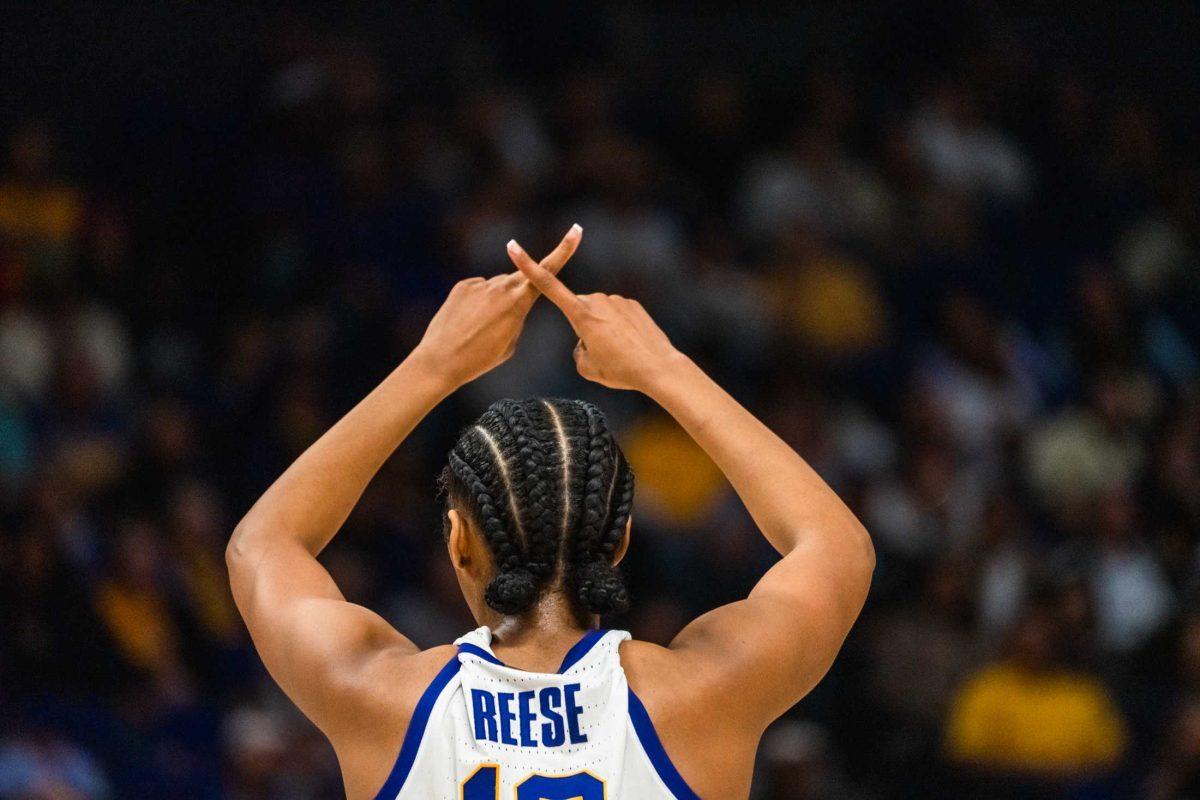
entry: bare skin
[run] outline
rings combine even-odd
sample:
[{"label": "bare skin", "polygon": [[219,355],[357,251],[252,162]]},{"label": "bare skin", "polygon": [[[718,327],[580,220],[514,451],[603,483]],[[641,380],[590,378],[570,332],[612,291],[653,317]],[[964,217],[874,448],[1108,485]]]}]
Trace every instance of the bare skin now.
[{"label": "bare skin", "polygon": [[[527,314],[540,292],[562,310],[581,340],[574,353],[580,375],[614,389],[641,390],[673,415],[724,472],[764,535],[782,556],[744,600],[713,610],[689,624],[667,647],[632,640],[623,645],[620,658],[631,685],[643,700],[673,762],[700,797],[746,798],[759,737],[768,725],[811,690],[827,672],[865,601],[875,560],[870,538],[856,518],[804,460],[676,350],[638,302],[610,295],[574,295],[556,276],[580,242],[577,227],[539,264],[512,241],[508,249],[518,273],[458,283],[430,324],[421,344],[381,384],[313,445],[269,488],[236,528],[226,553],[234,596],[267,668],[286,693],[332,742],[339,759],[349,799],[373,799],[393,765],[415,706],[430,681],[455,652],[451,644],[422,651],[378,615],[346,600],[316,557],[340,528],[376,471],[427,413],[456,389],[511,357]],[[448,553],[475,620],[494,630],[494,650],[507,665],[551,673],[583,632],[560,594],[551,591],[533,611],[519,618],[505,618],[485,605],[482,593],[495,571],[488,550],[470,520],[452,509]]]}]

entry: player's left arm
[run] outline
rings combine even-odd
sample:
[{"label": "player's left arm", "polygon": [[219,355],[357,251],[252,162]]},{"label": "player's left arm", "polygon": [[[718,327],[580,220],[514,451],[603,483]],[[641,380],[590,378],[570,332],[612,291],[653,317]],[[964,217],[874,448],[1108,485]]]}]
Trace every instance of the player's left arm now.
[{"label": "player's left arm", "polygon": [[[329,735],[362,711],[356,699],[365,697],[380,656],[414,654],[417,647],[374,612],[348,602],[316,557],[333,538],[384,461],[434,407],[457,388],[507,360],[513,352],[526,317],[538,294],[518,272],[489,279],[471,278],[457,284],[431,322],[420,344],[385,380],[309,448],[267,490],[236,527],[226,552],[234,598],[269,673],[305,713]],[[542,264],[555,272],[572,256],[582,232],[576,225]]]},{"label": "player's left arm", "polygon": [[514,263],[567,317],[580,338],[575,355],[580,375],[612,388],[641,390],[672,415],[723,471],[757,525],[783,558],[762,577],[748,598],[710,612],[684,627],[653,672],[671,676],[670,688],[724,699],[721,723],[759,731],[807,693],[827,671],[864,604],[874,568],[874,550],[869,535],[851,511],[800,455],[742,406],[673,345],[640,303],[620,296],[575,294],[553,275],[527,258],[514,257]]}]

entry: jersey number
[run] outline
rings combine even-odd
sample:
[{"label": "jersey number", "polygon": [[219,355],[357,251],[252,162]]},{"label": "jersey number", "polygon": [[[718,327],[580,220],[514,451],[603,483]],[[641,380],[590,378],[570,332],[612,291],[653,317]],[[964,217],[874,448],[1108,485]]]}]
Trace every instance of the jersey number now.
[{"label": "jersey number", "polygon": [[[605,800],[604,782],[585,771],[571,775],[554,777],[534,774],[516,786],[516,800]],[[499,800],[499,767],[495,765],[482,765],[461,786],[461,800]]]}]

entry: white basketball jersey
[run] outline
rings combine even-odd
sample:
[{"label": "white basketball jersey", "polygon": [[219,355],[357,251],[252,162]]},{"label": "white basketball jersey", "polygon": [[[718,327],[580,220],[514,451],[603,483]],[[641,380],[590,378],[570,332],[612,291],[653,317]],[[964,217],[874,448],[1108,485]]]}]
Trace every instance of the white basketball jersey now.
[{"label": "white basketball jersey", "polygon": [[624,631],[591,630],[568,652],[558,673],[534,673],[507,667],[491,652],[491,631],[484,626],[457,640],[458,652],[438,674],[417,705],[395,766],[376,800],[682,800],[699,800],[668,759],[644,707],[628,686],[619,657],[619,645],[631,637]]}]

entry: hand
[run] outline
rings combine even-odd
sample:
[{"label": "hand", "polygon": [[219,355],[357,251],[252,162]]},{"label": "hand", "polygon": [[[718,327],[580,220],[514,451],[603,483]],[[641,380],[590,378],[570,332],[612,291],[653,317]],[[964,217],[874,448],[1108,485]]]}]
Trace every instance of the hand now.
[{"label": "hand", "polygon": [[653,381],[663,376],[670,367],[682,361],[683,357],[639,302],[619,296],[602,294],[576,295],[561,282],[552,271],[535,262],[514,243],[509,243],[510,258],[530,283],[562,310],[579,338],[574,354],[577,369],[583,377],[613,389],[634,389],[649,394]]},{"label": "hand", "polygon": [[[465,384],[508,360],[514,352],[527,315],[541,293],[518,271],[490,278],[474,277],[458,282],[431,321],[414,354],[455,387]],[[553,277],[573,255],[581,240],[582,228],[574,224],[558,245],[538,266],[544,273]],[[524,254],[514,241],[509,243],[510,253],[514,246]]]}]

